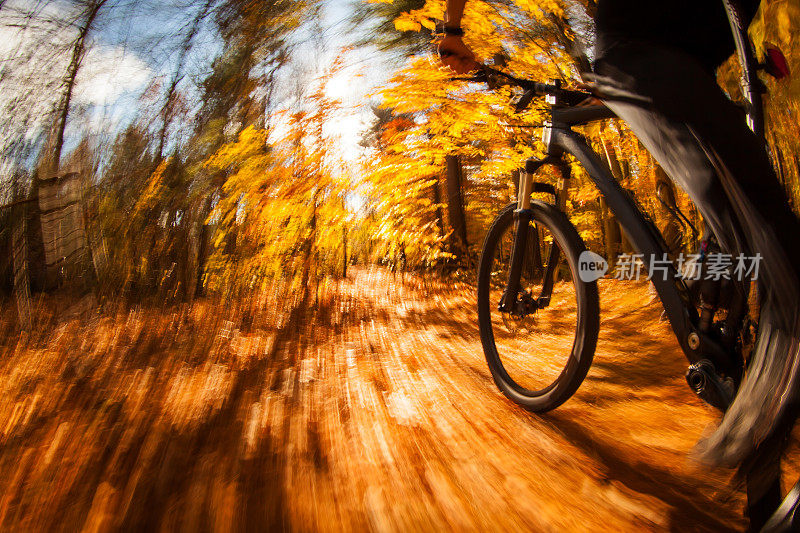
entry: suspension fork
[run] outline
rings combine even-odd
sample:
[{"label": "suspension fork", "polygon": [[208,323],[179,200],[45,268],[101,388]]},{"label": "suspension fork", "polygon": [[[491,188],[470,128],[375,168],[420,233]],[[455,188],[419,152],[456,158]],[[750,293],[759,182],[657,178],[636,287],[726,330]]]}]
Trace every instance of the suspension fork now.
[{"label": "suspension fork", "polygon": [[[556,279],[556,269],[560,259],[560,249],[554,239],[550,248],[548,260],[544,274],[542,291],[537,301],[539,308],[546,307],[549,305],[552,294],[553,287]],[[565,211],[569,180],[571,179],[571,172],[570,168],[562,158],[551,156],[549,162],[558,170],[561,177],[561,182],[556,193],[556,201],[559,209]]]},{"label": "suspension fork", "polygon": [[[531,207],[531,196],[534,191],[533,175],[545,164],[555,165],[559,170],[565,185],[570,176],[568,165],[559,157],[549,155],[542,160],[528,160],[525,165],[524,171],[520,172],[520,177],[517,202],[517,208],[514,212],[514,237],[511,255],[511,262],[507,284],[499,305],[499,310],[506,313],[513,312],[518,312],[517,305],[518,296],[521,290],[520,281],[526,253],[531,222],[533,218]],[[555,269],[559,259],[560,250],[554,242],[551,247],[544,275],[542,292],[536,303],[536,308],[544,307],[549,304],[555,279]],[[555,195],[559,205],[562,209],[566,199],[566,185]]]},{"label": "suspension fork", "polygon": [[517,207],[514,211],[514,236],[511,255],[511,262],[507,284],[499,305],[499,310],[504,313],[511,313],[516,312],[516,304],[520,290],[520,280],[526,251],[530,223],[532,219],[532,212],[530,208],[533,185],[533,174],[528,172],[526,167],[525,172],[520,172],[520,177],[517,203]]}]

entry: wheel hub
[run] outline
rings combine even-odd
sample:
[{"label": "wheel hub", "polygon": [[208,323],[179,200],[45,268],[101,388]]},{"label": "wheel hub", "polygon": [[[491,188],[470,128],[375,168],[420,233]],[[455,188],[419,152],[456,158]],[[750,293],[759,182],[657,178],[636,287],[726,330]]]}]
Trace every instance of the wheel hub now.
[{"label": "wheel hub", "polygon": [[[507,330],[512,334],[522,329],[529,329],[535,322],[535,314],[539,307],[536,299],[531,295],[529,291],[522,291],[518,293],[516,300],[513,305],[504,305],[504,297],[498,307],[504,324]],[[508,310],[509,306],[511,309],[510,313]]]}]

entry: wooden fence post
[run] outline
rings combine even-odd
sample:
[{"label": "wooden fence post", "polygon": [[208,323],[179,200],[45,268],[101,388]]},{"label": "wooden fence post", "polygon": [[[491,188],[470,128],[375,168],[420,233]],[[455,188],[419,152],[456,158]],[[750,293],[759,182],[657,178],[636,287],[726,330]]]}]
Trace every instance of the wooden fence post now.
[{"label": "wooden fence post", "polygon": [[28,270],[28,248],[26,239],[27,229],[27,210],[24,204],[15,207],[16,215],[12,217],[13,228],[11,241],[13,268],[13,289],[17,305],[20,328],[24,330],[31,330],[30,299],[30,286]]},{"label": "wooden fence post", "polygon": [[73,172],[41,181],[39,188],[39,204],[45,256],[47,288],[54,288],[85,274],[86,240],[81,202],[80,182],[78,173]]}]

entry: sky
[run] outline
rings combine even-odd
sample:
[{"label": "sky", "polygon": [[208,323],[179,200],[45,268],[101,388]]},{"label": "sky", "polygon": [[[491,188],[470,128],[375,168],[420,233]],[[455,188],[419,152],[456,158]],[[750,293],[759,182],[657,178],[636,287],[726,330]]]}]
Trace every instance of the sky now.
[{"label": "sky", "polygon": [[[89,130],[99,139],[110,142],[116,134],[137,117],[142,108],[142,95],[153,79],[168,80],[172,74],[181,26],[191,19],[193,12],[166,7],[168,3],[157,0],[109,0],[116,4],[110,15],[99,19],[98,32],[84,59],[73,100],[74,104],[67,130],[66,153]],[[330,117],[326,129],[337,141],[342,158],[353,163],[363,151],[359,144],[363,131],[371,124],[370,94],[388,79],[390,69],[387,60],[374,50],[362,49],[344,51],[344,69],[327,84],[327,96],[342,100],[343,111]],[[351,3],[347,0],[326,0],[322,25],[322,43],[302,42],[294,58],[295,64],[284,70],[282,83],[288,88],[294,75],[301,70],[309,79],[322,74],[352,41],[353,35],[347,34]],[[34,36],[19,30],[19,13],[46,4],[54,16],[64,15],[69,7],[68,1],[7,0],[0,11],[0,58],[7,58],[31,45]],[[188,73],[182,90],[191,90],[192,82],[203,77],[220,49],[220,44],[209,27],[196,38],[196,45],[188,58]],[[64,72],[68,56],[53,62],[46,46],[37,45],[27,67],[33,71]],[[57,103],[61,91],[51,90],[43,95],[33,95],[39,108],[31,112],[35,116],[44,116],[46,111]],[[21,113],[19,95],[7,88],[0,92],[0,109],[4,112]],[[66,43],[75,36],[63,31],[58,35]],[[157,92],[150,105],[159,105]],[[36,130],[36,125],[29,125],[30,134]]]},{"label": "sky", "polygon": [[324,18],[322,22],[324,29],[324,50],[321,55],[311,45],[300,51],[305,61],[313,65],[310,70],[318,75],[323,73],[333,62],[338,54],[342,54],[344,68],[327,83],[326,96],[342,101],[343,107],[342,112],[329,118],[326,128],[327,132],[338,138],[341,155],[348,162],[355,162],[364,150],[359,144],[363,133],[372,123],[374,116],[369,103],[377,103],[379,98],[375,93],[376,89],[387,82],[392,68],[388,58],[374,49],[365,48],[353,49],[349,47],[355,36],[348,33],[348,20],[352,9],[350,1],[340,0],[327,0]]}]

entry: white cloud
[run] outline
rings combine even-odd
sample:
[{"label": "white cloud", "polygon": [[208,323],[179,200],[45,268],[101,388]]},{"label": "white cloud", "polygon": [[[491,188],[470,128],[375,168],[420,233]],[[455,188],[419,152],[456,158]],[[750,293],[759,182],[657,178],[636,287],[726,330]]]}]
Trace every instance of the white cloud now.
[{"label": "white cloud", "polygon": [[151,69],[138,57],[122,48],[114,48],[102,46],[97,46],[90,49],[84,58],[78,78],[78,82],[75,93],[76,102],[85,105],[107,106],[113,104],[125,93],[141,90],[153,75]]}]

